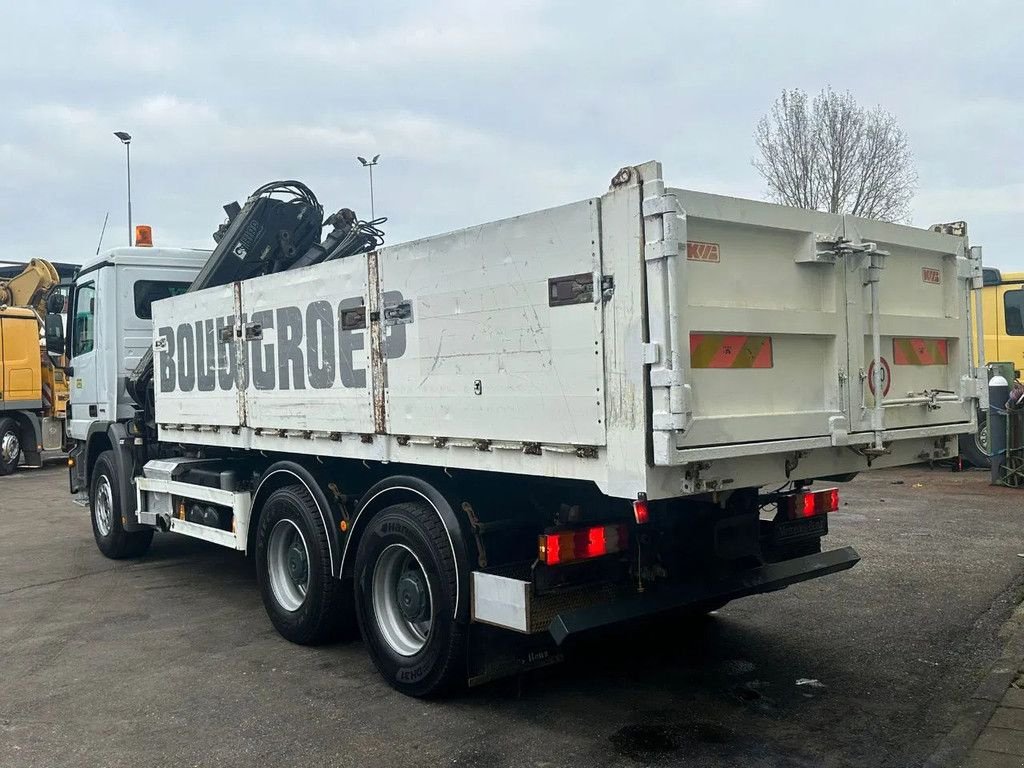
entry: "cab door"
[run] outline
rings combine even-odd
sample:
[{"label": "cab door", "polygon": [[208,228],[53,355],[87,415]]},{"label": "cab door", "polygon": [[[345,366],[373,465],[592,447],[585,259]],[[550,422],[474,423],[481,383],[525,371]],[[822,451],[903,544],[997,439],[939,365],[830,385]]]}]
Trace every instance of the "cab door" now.
[{"label": "cab door", "polygon": [[3,368],[0,380],[0,399],[7,408],[35,409],[40,407],[41,391],[40,366],[39,329],[36,318],[23,310],[14,310],[23,314],[11,314],[0,320],[0,349],[2,353]]},{"label": "cab door", "polygon": [[76,286],[71,307],[69,350],[73,374],[69,379],[70,399],[70,415],[67,422],[69,435],[76,439],[86,439],[90,425],[97,417],[98,398],[96,332],[97,302],[96,281],[91,279]]}]

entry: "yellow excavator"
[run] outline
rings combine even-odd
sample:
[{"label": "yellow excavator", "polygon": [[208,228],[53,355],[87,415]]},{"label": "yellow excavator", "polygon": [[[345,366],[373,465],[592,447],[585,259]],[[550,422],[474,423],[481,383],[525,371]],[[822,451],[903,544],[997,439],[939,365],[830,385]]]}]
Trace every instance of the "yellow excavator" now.
[{"label": "yellow excavator", "polygon": [[32,259],[20,273],[10,278],[0,278],[0,475],[13,474],[23,456],[26,464],[37,465],[41,463],[42,451],[63,449],[65,440],[65,419],[69,393],[62,360],[52,360],[41,343],[45,317],[63,311],[63,297],[58,290],[60,279],[54,265],[43,259]]}]

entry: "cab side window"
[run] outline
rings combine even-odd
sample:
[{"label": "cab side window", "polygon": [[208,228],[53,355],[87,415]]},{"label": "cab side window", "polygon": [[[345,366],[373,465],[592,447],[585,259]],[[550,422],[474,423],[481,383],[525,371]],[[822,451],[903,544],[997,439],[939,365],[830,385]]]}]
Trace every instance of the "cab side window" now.
[{"label": "cab side window", "polygon": [[94,327],[96,292],[95,283],[88,283],[79,287],[76,293],[75,300],[72,330],[72,356],[76,356],[91,352],[94,348]]}]

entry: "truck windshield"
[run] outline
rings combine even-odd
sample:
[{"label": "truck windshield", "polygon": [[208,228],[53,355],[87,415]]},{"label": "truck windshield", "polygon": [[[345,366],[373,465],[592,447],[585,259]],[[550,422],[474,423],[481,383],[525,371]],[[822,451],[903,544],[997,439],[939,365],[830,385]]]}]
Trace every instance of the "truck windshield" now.
[{"label": "truck windshield", "polygon": [[134,285],[134,299],[136,316],[140,319],[152,319],[152,302],[186,293],[190,285],[190,282],[149,280],[139,280]]}]

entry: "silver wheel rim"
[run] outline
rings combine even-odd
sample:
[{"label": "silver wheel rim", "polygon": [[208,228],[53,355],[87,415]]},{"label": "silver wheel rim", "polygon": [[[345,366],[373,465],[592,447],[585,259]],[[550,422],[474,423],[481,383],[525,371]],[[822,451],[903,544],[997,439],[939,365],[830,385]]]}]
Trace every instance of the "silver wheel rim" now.
[{"label": "silver wheel rim", "polygon": [[988,426],[987,419],[986,422],[981,426],[976,434],[976,444],[982,454],[989,454],[989,447]]},{"label": "silver wheel rim", "polygon": [[378,627],[384,639],[395,653],[407,657],[417,654],[426,644],[432,627],[433,603],[430,585],[421,562],[409,548],[402,544],[391,544],[382,551],[374,567],[372,582],[372,603]]},{"label": "silver wheel rim", "polygon": [[109,535],[112,529],[113,507],[113,496],[109,478],[105,475],[100,475],[97,486],[93,513],[97,529],[101,536],[105,537]]},{"label": "silver wheel rim", "polygon": [[16,461],[20,453],[20,442],[17,433],[12,430],[5,433],[0,437],[0,461],[5,464]]},{"label": "silver wheel rim", "polygon": [[276,523],[270,534],[268,550],[268,568],[271,586],[275,599],[282,608],[289,612],[297,611],[302,605],[307,595],[309,584],[309,551],[302,533],[294,521],[288,519],[282,519]]}]

